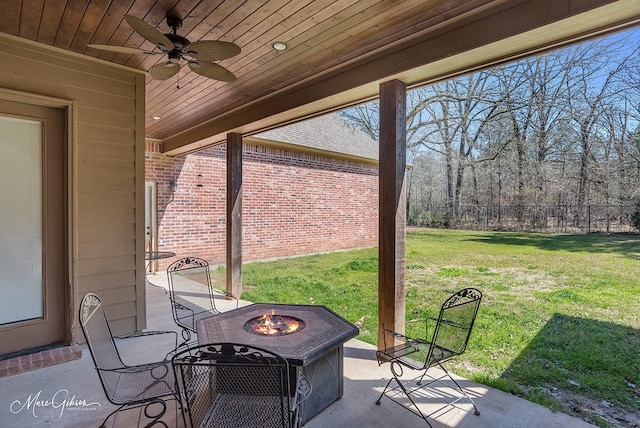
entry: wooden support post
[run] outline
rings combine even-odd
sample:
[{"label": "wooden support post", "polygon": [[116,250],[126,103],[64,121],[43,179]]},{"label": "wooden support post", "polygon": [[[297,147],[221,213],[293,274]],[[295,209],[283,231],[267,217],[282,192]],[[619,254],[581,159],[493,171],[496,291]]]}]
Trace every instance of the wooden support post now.
[{"label": "wooden support post", "polygon": [[397,79],[380,84],[380,131],[379,154],[379,247],[378,304],[379,320],[378,349],[383,349],[384,328],[403,333],[405,328],[405,272],[406,262],[405,253],[406,231],[406,187],[405,183],[406,167],[406,85]]},{"label": "wooden support post", "polygon": [[237,133],[229,133],[227,136],[227,172],[226,195],[227,199],[226,228],[226,291],[239,298],[242,293],[242,180],[243,176],[242,171],[242,151],[243,147],[242,142],[242,135]]}]

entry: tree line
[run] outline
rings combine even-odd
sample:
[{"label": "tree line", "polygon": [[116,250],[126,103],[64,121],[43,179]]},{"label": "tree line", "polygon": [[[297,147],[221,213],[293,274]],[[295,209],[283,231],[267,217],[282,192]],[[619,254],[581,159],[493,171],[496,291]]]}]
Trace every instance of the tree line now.
[{"label": "tree line", "polygon": [[[472,212],[487,214],[479,221],[496,223],[496,216],[504,216],[499,221],[523,228],[536,228],[536,224],[548,224],[550,213],[562,212],[564,222],[579,228],[594,206],[620,207],[618,211],[607,209],[607,216],[629,217],[640,196],[640,30],[633,30],[470,74],[409,91],[407,97],[407,159],[411,166],[408,183],[408,222],[414,224],[457,226]],[[340,115],[378,141],[379,104],[375,101],[342,111]]]}]

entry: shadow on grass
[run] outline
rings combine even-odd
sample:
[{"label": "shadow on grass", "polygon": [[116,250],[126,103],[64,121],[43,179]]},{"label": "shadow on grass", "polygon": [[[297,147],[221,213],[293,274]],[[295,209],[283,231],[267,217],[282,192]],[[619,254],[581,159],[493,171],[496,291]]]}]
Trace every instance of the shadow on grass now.
[{"label": "shadow on grass", "polygon": [[[640,383],[640,330],[612,323],[559,314],[555,314],[545,325],[536,336],[504,372],[499,381],[519,385],[528,385],[523,390],[526,398],[557,410],[562,406],[564,412],[589,417],[593,422],[597,421],[599,413],[610,413],[610,406],[620,410],[622,414],[631,414],[640,402],[637,392],[632,385]],[[578,402],[577,396],[588,397],[587,404]]]},{"label": "shadow on grass", "polygon": [[578,235],[550,235],[527,233],[495,233],[491,234],[482,234],[466,240],[470,241],[491,244],[522,246],[530,246],[549,251],[577,251],[599,253],[620,253],[626,256],[638,259],[640,258],[640,236],[636,234],[614,234],[610,235],[600,234]]}]

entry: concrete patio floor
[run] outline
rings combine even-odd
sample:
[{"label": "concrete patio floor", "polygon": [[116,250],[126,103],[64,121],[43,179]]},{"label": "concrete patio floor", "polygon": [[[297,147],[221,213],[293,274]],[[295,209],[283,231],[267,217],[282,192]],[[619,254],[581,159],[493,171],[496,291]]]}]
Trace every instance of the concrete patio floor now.
[{"label": "concrete patio floor", "polygon": [[[0,379],[0,427],[97,427],[106,415],[116,408],[107,401],[103,392],[88,349],[84,345],[81,359]],[[344,396],[304,424],[306,428],[351,427],[403,427],[428,426],[423,420],[384,397],[380,405],[374,404],[390,375],[389,365],[378,366],[375,356],[375,347],[353,338],[344,345]],[[429,421],[434,428],[448,427],[467,428],[554,428],[588,428],[594,426],[561,413],[554,413],[544,407],[491,388],[461,379],[460,383],[470,391],[482,415],[474,416],[471,405],[463,400],[460,404],[463,410],[455,409],[435,416]],[[150,330],[178,330],[172,320],[168,296],[162,288],[147,286],[148,326]],[[149,355],[162,356],[171,342],[145,339],[128,339],[119,343],[124,361],[131,364],[149,359]],[[438,403],[452,396],[446,388],[433,388],[419,405],[427,414],[438,407]],[[184,427],[175,402],[170,402],[164,420],[171,427]],[[132,427],[137,425],[138,412],[133,410],[118,415],[116,427]],[[153,283],[166,285],[163,275],[151,275]],[[222,310],[229,310],[227,302],[222,301]]]}]

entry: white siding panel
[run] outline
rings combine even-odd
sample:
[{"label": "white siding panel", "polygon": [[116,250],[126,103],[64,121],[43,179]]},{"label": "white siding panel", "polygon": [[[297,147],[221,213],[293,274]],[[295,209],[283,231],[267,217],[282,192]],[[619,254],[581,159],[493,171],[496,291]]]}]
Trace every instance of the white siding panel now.
[{"label": "white siding panel", "polygon": [[101,108],[95,108],[84,106],[78,108],[78,113],[79,123],[94,124],[112,128],[134,130],[135,128],[135,117],[129,113],[124,113],[120,111],[112,111]]},{"label": "white siding panel", "polygon": [[130,160],[134,159],[135,151],[135,146],[128,144],[120,144],[116,141],[111,142],[88,140],[85,140],[84,149],[92,156],[100,158],[123,160]]},{"label": "white siding panel", "polygon": [[106,307],[112,307],[113,305],[125,303],[133,301],[135,298],[135,293],[131,287],[114,287],[107,290],[104,290],[101,295],[101,300]]},{"label": "white siding panel", "polygon": [[108,175],[110,176],[93,176],[93,179],[78,184],[78,190],[81,192],[100,192],[121,191],[125,188],[134,189],[134,179],[129,176],[123,176],[119,175],[115,176]]},{"label": "white siding panel", "polygon": [[[118,287],[129,287],[134,288],[135,282],[135,273],[128,271],[117,271],[115,272],[105,273],[82,276],[78,276],[78,279],[82,282],[83,286],[82,294],[89,292],[100,293],[105,290]],[[104,284],[108,284],[107,288]]]},{"label": "white siding panel", "polygon": [[[78,227],[78,233],[83,235],[86,241],[97,240],[103,241],[113,237],[132,235],[135,230],[134,222],[123,219],[119,221],[115,220],[111,220],[105,216],[104,221],[96,221],[89,225],[83,225],[81,222]],[[79,261],[79,266],[81,265],[82,261]]]},{"label": "white siding panel", "polygon": [[133,130],[118,128],[111,128],[107,129],[103,127],[91,126],[79,126],[78,133],[78,139],[83,141],[96,142],[101,142],[113,144],[117,144],[130,146],[134,146],[133,141],[135,141],[135,133]]},{"label": "white siding panel", "polygon": [[96,258],[83,260],[78,271],[79,276],[84,276],[108,273],[116,271],[126,271],[135,269],[135,263],[131,256],[132,255],[121,255],[109,257]]},{"label": "white siding panel", "polygon": [[[84,61],[66,53],[51,49],[42,45],[30,47],[26,42],[17,50],[15,39],[8,41],[3,38],[0,42],[0,51],[5,52],[4,56],[10,55],[14,57],[11,64],[3,64],[2,70],[17,73],[23,77],[55,82],[57,87],[77,87],[81,91],[87,90],[132,98],[135,91],[137,73],[130,73],[120,68],[110,67],[89,60]],[[47,71],[46,75],[42,74],[43,69]]]},{"label": "white siding panel", "polygon": [[122,210],[124,215],[127,208],[136,208],[133,206],[134,195],[132,189],[124,189],[119,192],[97,192],[93,191],[85,192],[78,192],[78,209],[88,216],[95,216],[99,211],[111,208]]},{"label": "white siding panel", "polygon": [[98,156],[94,156],[90,153],[86,153],[86,155],[81,157],[82,161],[78,166],[78,172],[83,175],[90,176],[108,176],[129,174],[135,165],[135,160],[116,160],[103,158]]},{"label": "white siding panel", "polygon": [[111,321],[110,325],[112,333],[117,336],[123,334],[128,333],[136,329],[136,319],[133,317],[129,317],[120,319],[115,318],[124,312],[126,313],[131,311],[131,307],[125,307],[124,309],[120,309],[116,312],[115,310],[109,310],[107,314]]},{"label": "white siding panel", "polygon": [[[0,80],[9,84],[4,86],[31,93],[35,93],[58,98],[75,100],[81,105],[94,105],[112,111],[120,111],[130,114],[135,114],[135,100],[117,95],[90,90],[70,84],[64,84],[52,86],[51,81],[44,76],[41,78],[35,78],[30,75],[23,75],[19,74],[20,70],[16,69],[10,71],[3,67],[0,67]],[[13,57],[10,61],[4,56],[8,63],[12,63]]]},{"label": "white siding panel", "polygon": [[101,241],[97,240],[89,241],[81,241],[78,246],[78,250],[81,259],[86,260],[97,258],[104,258],[126,254],[132,257],[135,253],[135,241],[131,239],[132,240],[107,240]]}]

